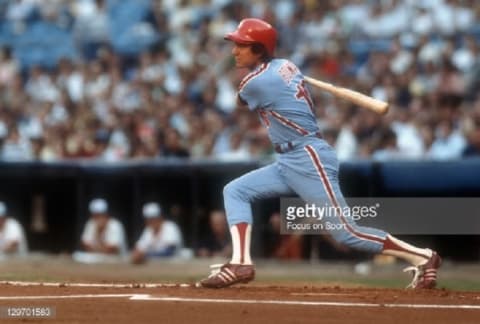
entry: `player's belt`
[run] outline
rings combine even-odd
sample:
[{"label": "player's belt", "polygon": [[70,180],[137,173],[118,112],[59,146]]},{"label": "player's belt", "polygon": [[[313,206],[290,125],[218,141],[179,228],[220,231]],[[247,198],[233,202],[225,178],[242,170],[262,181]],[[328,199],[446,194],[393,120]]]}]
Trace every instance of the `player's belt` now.
[{"label": "player's belt", "polygon": [[291,141],[286,142],[279,144],[274,144],[274,148],[275,152],[280,154],[285,153],[292,150],[295,146],[303,141],[305,137],[316,137],[322,139],[323,137],[321,133],[322,132],[313,132],[315,133],[310,133],[298,139]]}]

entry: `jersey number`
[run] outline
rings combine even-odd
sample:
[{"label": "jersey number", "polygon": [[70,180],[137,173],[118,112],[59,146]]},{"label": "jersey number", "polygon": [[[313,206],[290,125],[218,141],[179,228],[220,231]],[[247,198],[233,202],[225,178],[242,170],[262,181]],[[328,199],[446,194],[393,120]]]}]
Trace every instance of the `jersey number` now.
[{"label": "jersey number", "polygon": [[295,95],[296,99],[300,100],[304,99],[307,103],[312,111],[313,111],[313,102],[311,98],[307,88],[305,86],[305,82],[303,79],[297,86],[297,91]]}]

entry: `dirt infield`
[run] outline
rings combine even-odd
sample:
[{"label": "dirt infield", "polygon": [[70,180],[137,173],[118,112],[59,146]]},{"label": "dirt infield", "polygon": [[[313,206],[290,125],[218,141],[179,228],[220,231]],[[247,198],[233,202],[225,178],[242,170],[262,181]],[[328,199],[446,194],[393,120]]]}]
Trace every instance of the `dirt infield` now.
[{"label": "dirt infield", "polygon": [[[463,265],[445,263],[440,276],[440,289],[419,292],[400,289],[408,283],[409,277],[401,272],[402,264],[385,267],[372,266],[370,274],[356,274],[354,264],[301,264],[266,262],[257,262],[258,278],[251,284],[220,290],[210,290],[192,287],[194,282],[205,275],[212,260],[165,261],[138,266],[127,264],[109,264],[93,265],[77,264],[67,257],[38,256],[25,260],[12,260],[0,264],[0,323],[196,323],[353,323],[458,323],[480,323],[479,264]],[[27,316],[14,317],[21,310],[27,315],[34,309],[47,310],[57,313],[47,318]]]},{"label": "dirt infield", "polygon": [[[49,284],[52,286],[18,286],[4,283],[0,285],[0,304],[3,309],[1,322],[11,323],[28,322],[67,323],[373,323],[382,321],[386,323],[480,323],[480,298],[478,293],[449,291],[444,289],[420,292],[392,289],[352,288],[287,285],[280,286],[262,285],[258,283],[221,290],[208,290],[200,288],[175,286],[171,285],[145,288],[138,284],[124,285],[101,284],[96,287],[73,287],[66,284]],[[5,316],[6,307],[47,307],[56,311],[55,317],[41,318]]]}]

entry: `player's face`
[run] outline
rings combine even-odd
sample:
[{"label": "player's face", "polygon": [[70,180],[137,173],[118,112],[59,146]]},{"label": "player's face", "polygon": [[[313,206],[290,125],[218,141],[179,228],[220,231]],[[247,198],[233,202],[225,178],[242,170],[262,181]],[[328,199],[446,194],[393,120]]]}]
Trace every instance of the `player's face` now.
[{"label": "player's face", "polygon": [[98,229],[104,229],[108,223],[109,217],[107,214],[103,214],[103,213],[101,214],[94,214],[93,217]]},{"label": "player's face", "polygon": [[146,226],[150,227],[154,232],[157,232],[160,228],[163,222],[162,218],[151,218],[153,219],[148,219],[146,222]]},{"label": "player's face", "polygon": [[232,50],[232,54],[235,59],[237,68],[247,68],[252,69],[256,67],[261,62],[260,58],[262,54],[256,54],[252,52],[250,45],[235,43],[234,42],[234,46]]}]

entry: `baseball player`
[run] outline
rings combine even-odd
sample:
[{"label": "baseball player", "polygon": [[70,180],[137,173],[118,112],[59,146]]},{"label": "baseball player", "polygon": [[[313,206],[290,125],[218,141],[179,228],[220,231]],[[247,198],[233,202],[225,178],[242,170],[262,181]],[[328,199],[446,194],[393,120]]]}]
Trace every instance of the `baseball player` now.
[{"label": "baseball player", "polygon": [[7,256],[26,256],[28,249],[26,237],[22,225],[18,221],[10,217],[8,217],[6,204],[0,200],[0,260]]},{"label": "baseball player", "polygon": [[131,256],[132,263],[138,264],[147,261],[147,259],[172,257],[179,253],[183,245],[183,240],[181,232],[179,228],[175,222],[165,219],[160,205],[155,202],[151,202],[144,204],[142,211],[146,224],[146,225],[139,239],[136,244]]},{"label": "baseball player", "polygon": [[[235,59],[237,68],[247,68],[251,71],[241,81],[238,88],[238,101],[257,113],[263,125],[267,128],[270,139],[277,153],[277,159],[274,163],[248,173],[232,181],[226,185],[223,192],[226,215],[231,234],[233,250],[231,261],[222,265],[214,265],[210,276],[198,282],[197,286],[209,288],[223,288],[234,284],[251,282],[255,276],[255,270],[250,254],[252,219],[251,203],[257,199],[298,194],[306,203],[313,204],[328,201],[330,205],[341,209],[347,206],[339,186],[338,175],[338,164],[335,152],[322,137],[317,125],[312,102],[302,74],[294,64],[286,59],[274,58],[274,51],[278,34],[271,25],[259,19],[248,18],[241,21],[236,30],[225,35],[225,39],[233,42],[232,53]],[[435,288],[437,271],[441,263],[441,259],[437,253],[429,249],[416,247],[404,242],[381,230],[358,226],[351,217],[345,217],[341,214],[329,221],[338,223],[340,229],[330,231],[331,235],[336,241],[349,247],[375,254],[383,254],[402,258],[413,265],[409,269],[415,273],[410,288]]]},{"label": "baseball player", "polygon": [[119,261],[125,257],[127,252],[127,245],[125,231],[121,222],[115,218],[111,217],[108,209],[108,205],[107,201],[101,198],[97,198],[90,201],[89,206],[90,218],[85,225],[81,238],[81,244],[84,251],[76,251],[73,255],[73,259],[79,262],[88,263]]}]

